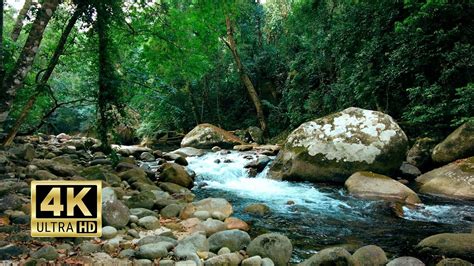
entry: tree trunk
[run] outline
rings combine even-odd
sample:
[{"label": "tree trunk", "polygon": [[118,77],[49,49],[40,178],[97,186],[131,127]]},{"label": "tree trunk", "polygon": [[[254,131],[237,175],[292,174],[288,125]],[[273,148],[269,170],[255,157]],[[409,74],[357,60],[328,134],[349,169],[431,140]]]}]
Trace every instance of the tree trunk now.
[{"label": "tree trunk", "polygon": [[261,102],[255,89],[241,62],[240,56],[239,56],[236,45],[233,35],[233,28],[229,16],[226,16],[227,38],[226,44],[231,51],[237,66],[237,69],[240,76],[241,81],[245,86],[250,97],[255,107],[260,126],[265,136],[268,136],[268,130],[263,110]]},{"label": "tree trunk", "polygon": [[27,117],[31,109],[32,109],[37,98],[40,95],[41,87],[45,85],[48,81],[53,72],[55,67],[59,61],[59,59],[63,52],[69,35],[78,19],[82,13],[83,9],[78,7],[72,16],[69,20],[59,40],[53,55],[49,63],[47,68],[44,73],[41,77],[40,82],[37,87],[38,92],[37,92],[30,97],[27,103],[23,108],[21,113],[12,129],[10,131],[4,143],[5,146],[9,146],[13,141],[13,140],[24,121]]},{"label": "tree trunk", "polygon": [[25,18],[32,4],[32,0],[25,0],[25,2],[16,19],[16,21],[11,34],[11,37],[14,42],[16,42],[20,34],[23,27],[23,21]]},{"label": "tree trunk", "polygon": [[185,89],[188,95],[189,95],[189,99],[191,104],[191,107],[195,121],[196,125],[200,124],[199,114],[197,108],[197,104],[195,100],[195,96],[194,93],[189,84],[189,82],[187,82],[185,86]]},{"label": "tree trunk", "polygon": [[[2,0],[2,4],[0,6],[0,88],[3,88],[3,83],[5,72],[4,64],[3,49],[3,34],[4,22],[3,24],[4,16],[4,3]],[[0,127],[0,132],[2,132],[3,128],[4,127]],[[0,124],[1,126],[1,122]]]},{"label": "tree trunk", "polygon": [[42,5],[40,10],[38,11],[37,16],[31,27],[28,37],[18,58],[14,68],[6,78],[2,88],[2,92],[0,94],[0,126],[4,127],[3,124],[6,120],[10,111],[11,105],[15,97],[17,90],[22,87],[25,78],[32,66],[33,62],[42,40],[44,31],[59,3],[59,0],[46,0]]}]

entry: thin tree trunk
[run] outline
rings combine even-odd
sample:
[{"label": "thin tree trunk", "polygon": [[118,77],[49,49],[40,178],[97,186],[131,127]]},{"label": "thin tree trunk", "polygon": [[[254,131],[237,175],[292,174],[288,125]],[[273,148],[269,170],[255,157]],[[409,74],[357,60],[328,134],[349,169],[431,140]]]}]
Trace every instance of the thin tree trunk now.
[{"label": "thin tree trunk", "polygon": [[48,81],[54,70],[54,69],[59,61],[59,59],[63,52],[69,35],[78,19],[82,13],[84,9],[78,7],[75,11],[72,16],[69,20],[59,40],[53,55],[49,63],[47,68],[42,76],[37,89],[39,91],[32,95],[30,97],[27,103],[23,108],[21,113],[7,137],[4,142],[4,146],[9,146],[13,141],[19,130],[21,126],[27,117],[31,109],[32,109],[37,98],[40,94],[40,88],[45,85]]},{"label": "thin tree trunk", "polygon": [[25,2],[16,19],[16,21],[11,34],[11,37],[14,42],[16,42],[20,34],[23,27],[23,22],[32,4],[32,0],[25,0]]},{"label": "thin tree trunk", "polygon": [[227,39],[226,44],[231,51],[235,60],[240,77],[241,81],[245,86],[250,97],[255,107],[257,115],[260,125],[260,126],[266,137],[268,134],[268,130],[263,110],[261,102],[253,85],[249,77],[245,71],[244,67],[239,56],[236,45],[233,35],[233,28],[229,16],[226,16],[227,35]]},{"label": "thin tree trunk", "polygon": [[[3,49],[3,28],[4,22],[3,24],[4,16],[4,1],[2,0],[2,4],[0,6],[0,88],[3,88],[3,84],[5,72],[4,64]],[[1,127],[0,130],[1,133],[3,131],[3,127]],[[1,126],[1,122],[0,124]]]},{"label": "thin tree trunk", "polygon": [[40,10],[38,11],[36,19],[33,23],[27,39],[21,52],[18,58],[14,68],[6,78],[2,88],[2,92],[0,94],[0,127],[5,122],[9,114],[12,103],[16,95],[17,90],[22,87],[25,78],[31,68],[43,37],[45,29],[56,9],[59,4],[59,0],[46,0],[42,5]]},{"label": "thin tree trunk", "polygon": [[196,125],[200,124],[199,114],[198,112],[197,105],[196,103],[194,94],[189,84],[189,82],[187,82],[185,86],[185,89],[188,95],[189,95],[189,99],[191,104],[191,107],[195,121]]}]

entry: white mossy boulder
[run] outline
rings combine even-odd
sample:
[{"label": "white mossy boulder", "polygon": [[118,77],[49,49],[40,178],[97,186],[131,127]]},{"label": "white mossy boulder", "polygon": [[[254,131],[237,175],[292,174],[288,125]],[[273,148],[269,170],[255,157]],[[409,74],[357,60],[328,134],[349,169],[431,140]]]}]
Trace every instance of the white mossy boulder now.
[{"label": "white mossy boulder", "polygon": [[474,157],[470,157],[462,160],[458,160],[442,167],[438,168],[419,176],[416,180],[420,185],[420,192],[433,195],[464,200],[474,200]]},{"label": "white mossy boulder", "polygon": [[470,121],[465,123],[459,127],[433,149],[432,156],[433,161],[439,163],[448,163],[453,161],[471,156],[474,156],[474,121]]},{"label": "white mossy boulder", "polygon": [[378,200],[378,199],[406,204],[412,204],[410,205],[421,203],[420,199],[414,191],[401,183],[387,176],[369,172],[356,172],[346,180],[345,185],[349,192],[351,194],[357,197]]},{"label": "white mossy boulder", "polygon": [[370,171],[387,174],[397,170],[400,166],[406,154],[408,142],[406,135],[396,122],[389,115],[379,112],[352,107],[339,112],[311,121],[304,123],[289,135],[283,148],[275,160],[269,172],[269,177],[280,180],[302,180],[316,182],[343,182],[353,173],[359,171]]},{"label": "white mossy boulder", "polygon": [[210,124],[201,124],[198,125],[186,135],[183,139],[181,143],[181,147],[192,147],[202,149],[210,149],[216,146],[229,149],[237,145],[245,143],[239,138],[233,134],[225,130]]}]

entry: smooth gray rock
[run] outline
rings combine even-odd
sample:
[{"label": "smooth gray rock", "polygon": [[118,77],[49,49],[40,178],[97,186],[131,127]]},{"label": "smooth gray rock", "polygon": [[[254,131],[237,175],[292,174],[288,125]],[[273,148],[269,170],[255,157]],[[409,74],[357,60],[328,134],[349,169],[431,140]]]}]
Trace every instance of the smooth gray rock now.
[{"label": "smooth gray rock", "polygon": [[37,259],[43,258],[49,261],[57,259],[59,256],[59,255],[55,248],[51,246],[44,246],[32,254],[32,258]]},{"label": "smooth gray rock", "polygon": [[153,230],[159,228],[161,226],[158,218],[154,216],[146,216],[144,217],[139,219],[137,224],[149,230]]},{"label": "smooth gray rock", "polygon": [[159,244],[160,243],[150,243],[152,244],[148,244],[140,246],[137,253],[137,257],[147,259],[152,259],[160,258],[164,257],[168,255],[168,251],[164,246]]},{"label": "smooth gray rock", "polygon": [[251,240],[249,234],[245,232],[240,230],[235,229],[233,230],[229,230],[218,232],[210,236],[208,240],[209,242],[209,247],[210,251],[215,252],[222,248],[222,247],[226,247],[230,249],[230,251],[237,251],[245,249],[249,244]]},{"label": "smooth gray rock", "polygon": [[118,232],[116,228],[111,226],[106,226],[102,228],[102,238],[105,239],[110,239],[114,238],[117,234]]},{"label": "smooth gray rock", "polygon": [[267,233],[269,234],[264,234],[257,237],[251,241],[247,248],[247,252],[250,256],[254,256],[258,255],[262,257],[267,257],[271,259],[277,266],[282,266],[287,265],[291,257],[293,247],[290,240],[286,236],[276,233]]}]

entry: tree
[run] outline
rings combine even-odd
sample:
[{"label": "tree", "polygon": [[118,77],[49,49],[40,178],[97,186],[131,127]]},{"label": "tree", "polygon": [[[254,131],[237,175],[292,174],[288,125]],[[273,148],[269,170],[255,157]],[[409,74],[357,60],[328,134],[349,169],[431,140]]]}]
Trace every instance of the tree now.
[{"label": "tree", "polygon": [[231,51],[234,58],[239,75],[241,80],[243,84],[246,88],[249,95],[253,103],[256,110],[258,121],[259,119],[260,127],[266,136],[268,134],[268,130],[265,117],[262,106],[261,102],[255,89],[252,82],[246,72],[239,55],[234,38],[233,32],[234,32],[233,28],[232,23],[229,16],[226,16],[227,40],[225,40],[225,43]]},{"label": "tree", "polygon": [[26,17],[27,14],[29,10],[32,5],[32,0],[25,0],[24,4],[18,15],[13,29],[11,35],[11,39],[15,42],[16,42],[18,38],[23,27],[23,21]]},{"label": "tree", "polygon": [[59,4],[59,0],[45,0],[37,14],[36,18],[32,25],[26,41],[13,69],[7,76],[2,87],[2,91],[0,97],[0,124],[3,130],[3,124],[6,120],[9,114],[13,100],[14,100],[17,90],[23,86],[24,80],[31,68],[38,50],[43,37],[43,34],[51,18]]}]

